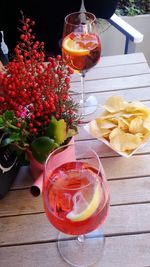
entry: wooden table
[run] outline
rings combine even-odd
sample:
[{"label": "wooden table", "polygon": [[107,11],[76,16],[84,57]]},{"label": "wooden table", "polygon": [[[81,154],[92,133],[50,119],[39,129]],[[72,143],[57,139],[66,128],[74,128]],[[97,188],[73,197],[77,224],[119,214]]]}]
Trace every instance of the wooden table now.
[{"label": "wooden table", "polygon": [[[110,185],[111,205],[109,214],[102,228],[106,237],[106,241],[104,253],[101,262],[97,263],[94,267],[142,267],[146,267],[150,266],[150,142],[129,159],[120,156],[116,154],[105,145],[90,136],[84,131],[82,127],[79,127],[79,133],[76,137],[78,142],[84,141],[85,145],[90,143],[96,150],[101,158]],[[44,212],[41,195],[36,198],[32,197],[29,191],[32,181],[28,173],[28,169],[24,166],[19,174],[15,183],[7,196],[2,200],[0,200],[0,267],[60,267],[69,266],[59,256],[56,245],[57,231],[51,226],[46,217]],[[102,58],[100,63],[86,75],[86,93],[94,92],[101,105],[110,95],[123,95],[127,101],[137,99],[150,106],[150,70],[142,53],[123,55]],[[72,85],[73,90],[77,90],[80,86],[79,76],[74,75]],[[101,112],[101,107],[97,113],[88,117],[89,121]]]}]

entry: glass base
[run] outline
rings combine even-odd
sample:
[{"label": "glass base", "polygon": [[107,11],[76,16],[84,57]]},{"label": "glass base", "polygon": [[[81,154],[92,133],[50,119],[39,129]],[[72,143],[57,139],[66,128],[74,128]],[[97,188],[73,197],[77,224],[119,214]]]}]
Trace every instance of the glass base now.
[{"label": "glass base", "polygon": [[105,238],[101,231],[100,230],[96,230],[88,234],[79,236],[80,237],[69,236],[62,233],[59,233],[58,240],[58,249],[60,254],[65,261],[71,265],[78,267],[89,266],[93,265],[101,259],[103,253],[105,242]]},{"label": "glass base", "polygon": [[88,115],[93,113],[97,110],[98,104],[96,97],[95,97],[91,95],[92,96],[87,97],[84,102],[84,104],[81,99],[80,104],[81,107],[80,109],[81,111],[81,115],[84,116]]}]

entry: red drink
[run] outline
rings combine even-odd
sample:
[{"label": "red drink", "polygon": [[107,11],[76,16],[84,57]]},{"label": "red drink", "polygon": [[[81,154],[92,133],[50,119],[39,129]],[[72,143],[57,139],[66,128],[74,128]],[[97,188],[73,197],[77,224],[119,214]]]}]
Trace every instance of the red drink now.
[{"label": "red drink", "polygon": [[101,46],[99,38],[96,34],[86,33],[77,33],[73,32],[71,33],[65,37],[62,43],[62,50],[63,58],[66,59],[66,63],[74,70],[80,73],[83,71],[87,71],[95,65],[96,65],[100,57],[101,51]]},{"label": "red drink", "polygon": [[46,185],[44,189],[44,204],[46,213],[49,220],[58,230],[67,234],[76,235],[84,234],[90,232],[94,230],[101,224],[102,224],[106,217],[108,212],[109,202],[109,198],[108,189],[105,184],[102,177],[97,175],[97,170],[93,168],[86,163],[76,162],[70,162],[62,165],[51,173],[47,180]]}]

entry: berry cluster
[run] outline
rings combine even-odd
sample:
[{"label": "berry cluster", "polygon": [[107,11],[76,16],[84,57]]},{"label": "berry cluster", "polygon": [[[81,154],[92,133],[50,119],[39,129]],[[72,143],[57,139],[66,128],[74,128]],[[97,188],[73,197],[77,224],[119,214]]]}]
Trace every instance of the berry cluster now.
[{"label": "berry cluster", "polygon": [[70,90],[70,77],[73,71],[67,67],[63,61],[61,56],[59,55],[55,58],[49,57],[46,63],[44,62],[45,58],[44,49],[44,43],[35,40],[35,36],[32,31],[32,28],[35,24],[35,22],[23,16],[21,22],[22,23],[20,39],[15,48],[15,56],[11,62],[6,67],[6,72],[0,74],[0,116],[7,111],[13,111],[15,118],[13,122],[13,126],[21,129],[26,135],[26,142],[30,142],[35,138],[43,135],[46,128],[50,123],[52,117],[58,120],[63,119],[68,127],[73,129],[77,126],[79,118],[77,114],[77,105],[70,96],[69,88]]}]

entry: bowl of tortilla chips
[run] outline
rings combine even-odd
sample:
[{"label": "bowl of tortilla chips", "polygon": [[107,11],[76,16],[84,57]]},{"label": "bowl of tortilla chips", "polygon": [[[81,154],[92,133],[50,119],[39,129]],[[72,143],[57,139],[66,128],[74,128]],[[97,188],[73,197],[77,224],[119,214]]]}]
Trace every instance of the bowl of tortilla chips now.
[{"label": "bowl of tortilla chips", "polygon": [[130,157],[134,153],[142,146],[146,143],[150,136],[150,108],[146,106],[140,101],[136,101],[128,102],[124,100],[122,96],[110,96],[107,100],[103,106],[104,110],[101,115],[84,126],[85,129],[94,137],[101,141],[107,145],[116,152],[121,155],[126,157]]}]

